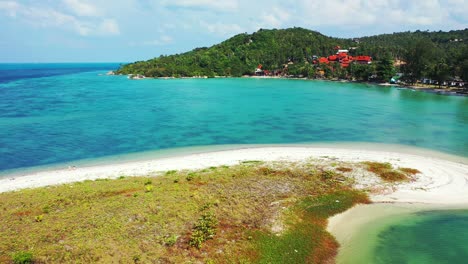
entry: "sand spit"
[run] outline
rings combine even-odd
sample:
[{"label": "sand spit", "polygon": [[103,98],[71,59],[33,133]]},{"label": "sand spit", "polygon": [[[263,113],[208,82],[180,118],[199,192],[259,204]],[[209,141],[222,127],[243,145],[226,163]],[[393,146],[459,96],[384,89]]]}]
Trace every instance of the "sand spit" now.
[{"label": "sand spit", "polygon": [[[328,159],[332,158],[338,161],[352,162],[371,161],[388,162],[397,167],[408,167],[417,169],[422,172],[415,181],[396,185],[391,192],[378,193],[372,196],[373,201],[380,202],[410,202],[436,204],[468,204],[468,165],[462,163],[418,155],[384,151],[347,149],[319,147],[255,147],[230,150],[218,151],[166,158],[160,158],[152,160],[125,162],[125,163],[75,168],[71,167],[59,170],[47,171],[0,179],[0,192],[11,191],[26,188],[30,188],[102,178],[115,178],[123,175],[128,176],[135,176],[171,170],[192,169],[199,169],[212,166],[233,165],[246,160],[279,161],[300,161],[308,159]],[[364,178],[360,178],[358,185],[363,188],[370,188],[374,183]]]}]

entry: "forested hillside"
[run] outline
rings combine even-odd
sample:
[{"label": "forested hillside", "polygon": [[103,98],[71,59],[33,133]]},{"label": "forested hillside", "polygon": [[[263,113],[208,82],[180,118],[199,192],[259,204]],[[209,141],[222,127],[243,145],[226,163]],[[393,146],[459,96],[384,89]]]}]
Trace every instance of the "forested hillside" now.
[{"label": "forested hillside", "polygon": [[167,56],[162,56],[146,61],[131,63],[120,68],[116,73],[125,74],[140,74],[150,77],[232,76],[252,75],[257,65],[262,64],[264,69],[282,69],[286,63],[290,62],[289,74],[316,77],[321,65],[313,65],[313,56],[328,56],[335,53],[334,47],[350,48],[350,55],[371,55],[376,63],[364,69],[362,64],[342,70],[339,65],[334,65],[320,68],[326,72],[327,77],[356,77],[364,80],[371,76],[377,76],[379,69],[387,72],[386,76],[381,76],[380,80],[385,80],[394,69],[382,69],[389,66],[389,61],[400,59],[409,63],[400,70],[406,72],[413,80],[427,75],[460,76],[468,80],[468,29],[448,32],[406,32],[351,39],[332,38],[311,30],[300,28],[291,28],[279,30],[260,30],[252,34],[239,34],[221,43],[208,48],[197,48],[189,52]]},{"label": "forested hillside", "polygon": [[263,64],[266,69],[277,69],[290,60],[297,62],[302,62],[309,56],[316,54],[328,54],[333,51],[333,46],[351,44],[351,40],[342,40],[328,37],[316,32],[300,28],[294,28],[283,30],[260,30],[252,34],[239,34],[217,45],[207,48],[198,48],[186,53],[168,56],[162,56],[143,62],[138,62],[124,66],[119,73],[138,73],[148,76],[194,76],[203,75],[212,76],[216,75],[223,76],[240,76],[246,74],[252,74],[258,64]]}]

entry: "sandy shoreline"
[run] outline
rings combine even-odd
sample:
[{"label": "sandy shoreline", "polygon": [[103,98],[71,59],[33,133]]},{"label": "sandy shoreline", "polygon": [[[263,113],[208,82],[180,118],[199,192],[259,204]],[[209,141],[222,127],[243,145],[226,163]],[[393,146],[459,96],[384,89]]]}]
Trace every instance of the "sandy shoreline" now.
[{"label": "sandy shoreline", "polygon": [[[386,83],[382,83],[367,81],[357,81],[342,79],[313,79],[305,77],[299,77],[277,76],[254,76],[243,76],[239,77],[225,76],[218,76],[212,77],[216,79],[231,78],[258,79],[270,79],[293,80],[322,81],[332,82],[349,83],[356,83],[363,84],[380,86],[385,87],[396,87],[394,88],[409,90],[423,92],[441,95],[458,96],[468,96],[468,92],[459,90],[454,90],[447,88],[432,88],[420,86],[410,85],[405,85]],[[129,78],[133,80],[154,79],[169,80],[176,79],[207,79],[210,77],[206,76],[182,77],[147,77],[144,76],[136,78]]]},{"label": "sandy shoreline", "polygon": [[444,204],[468,203],[468,164],[415,154],[400,153],[388,151],[364,150],[344,148],[287,146],[289,147],[256,147],[216,151],[142,161],[133,161],[122,163],[85,167],[71,168],[33,173],[21,176],[0,178],[0,193],[25,188],[29,188],[102,178],[115,178],[123,175],[128,176],[146,175],[150,173],[186,169],[199,169],[212,166],[233,165],[246,160],[279,161],[299,161],[311,158],[333,157],[341,161],[353,162],[370,161],[389,162],[395,166],[416,168],[422,172],[418,177],[417,181],[399,185],[397,190],[392,193],[372,196],[373,200],[379,202],[410,202]]},{"label": "sandy shoreline", "polygon": [[[368,205],[358,205],[341,214],[336,215],[329,219],[327,230],[334,235],[341,246],[336,261],[340,263],[368,263],[372,258],[373,246],[378,244],[378,233],[393,223],[397,223],[420,211],[463,209],[468,209],[468,165],[441,159],[430,159],[418,155],[410,157],[402,154],[401,160],[391,164],[416,168],[422,172],[415,182],[398,185],[393,192],[371,196],[371,200],[375,203]],[[379,152],[378,156],[385,155]]]}]

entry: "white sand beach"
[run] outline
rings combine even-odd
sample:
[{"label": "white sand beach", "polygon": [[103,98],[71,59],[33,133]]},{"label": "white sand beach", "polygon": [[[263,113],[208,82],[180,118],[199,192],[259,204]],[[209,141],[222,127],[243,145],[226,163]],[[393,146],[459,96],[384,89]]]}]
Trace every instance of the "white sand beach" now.
[{"label": "white sand beach", "polygon": [[[468,204],[468,163],[451,161],[433,157],[427,157],[416,154],[401,153],[390,151],[366,150],[343,148],[295,146],[285,147],[256,147],[217,151],[166,158],[159,158],[152,160],[125,162],[116,164],[61,169],[11,177],[0,178],[0,192],[11,191],[24,188],[29,188],[103,178],[115,178],[121,176],[134,176],[171,170],[192,169],[199,169],[214,166],[237,164],[242,161],[249,160],[276,161],[300,161],[312,158],[318,159],[332,157],[340,161],[352,162],[371,161],[388,162],[397,167],[408,167],[417,169],[422,172],[415,181],[398,185],[394,191],[373,195],[372,200],[376,202],[411,202],[437,204]],[[359,186],[366,188],[373,184],[365,179],[359,179]]]}]

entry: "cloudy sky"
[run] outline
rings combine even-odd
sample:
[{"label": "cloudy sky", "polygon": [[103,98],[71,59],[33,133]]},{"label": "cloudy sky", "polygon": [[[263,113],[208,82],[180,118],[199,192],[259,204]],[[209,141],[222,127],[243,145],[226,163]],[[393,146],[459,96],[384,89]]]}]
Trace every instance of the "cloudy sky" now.
[{"label": "cloudy sky", "polygon": [[468,0],[276,0],[79,0],[0,0],[0,62],[127,62],[147,59],[164,54],[178,53],[202,46],[210,46],[236,34],[246,32],[250,33],[262,28],[282,28],[298,26],[319,31],[327,35],[338,37],[352,37],[412,30],[444,30],[463,29],[468,27]]}]

